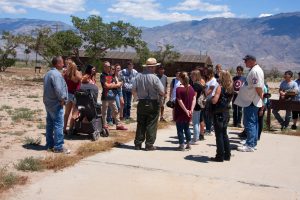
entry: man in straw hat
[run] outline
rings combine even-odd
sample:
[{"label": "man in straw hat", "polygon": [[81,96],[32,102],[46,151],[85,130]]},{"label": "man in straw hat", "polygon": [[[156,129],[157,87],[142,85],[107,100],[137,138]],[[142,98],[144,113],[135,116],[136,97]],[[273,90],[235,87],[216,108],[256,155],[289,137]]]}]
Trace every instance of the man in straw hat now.
[{"label": "man in straw hat", "polygon": [[132,91],[135,96],[136,94],[138,99],[137,114],[137,125],[135,141],[134,140],[136,150],[141,150],[142,144],[146,139],[145,145],[146,144],[145,151],[151,151],[156,149],[153,145],[156,139],[157,127],[158,120],[159,114],[160,109],[159,98],[165,94],[164,88],[159,78],[155,75],[156,67],[160,65],[155,58],[149,58],[144,66],[143,64],[144,69],[143,73],[139,74],[134,81]]}]

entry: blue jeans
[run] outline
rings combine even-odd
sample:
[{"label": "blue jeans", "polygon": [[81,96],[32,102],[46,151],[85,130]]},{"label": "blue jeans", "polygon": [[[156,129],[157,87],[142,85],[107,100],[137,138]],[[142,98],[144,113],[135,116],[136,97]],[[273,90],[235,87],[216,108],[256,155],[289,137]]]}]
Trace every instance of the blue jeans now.
[{"label": "blue jeans", "polygon": [[257,145],[258,133],[258,112],[259,108],[253,105],[251,105],[249,106],[244,108],[244,124],[247,135],[246,145],[250,147],[254,147]]},{"label": "blue jeans", "polygon": [[191,134],[189,128],[189,122],[176,122],[177,133],[179,141],[179,145],[184,144],[184,134],[186,138],[186,142],[189,143],[190,143],[191,139]]},{"label": "blue jeans", "polygon": [[199,126],[200,128],[200,117],[201,111],[193,111],[192,121],[193,123],[193,141],[195,142],[199,140],[200,131]]},{"label": "blue jeans", "polygon": [[212,122],[211,116],[209,112],[210,111],[206,109],[204,112],[205,112],[204,117],[205,124],[206,128],[206,132],[211,132]]},{"label": "blue jeans", "polygon": [[54,111],[50,111],[50,110],[46,108],[47,115],[46,120],[46,144],[47,148],[53,148],[56,150],[60,150],[63,148],[64,140],[63,128],[64,124],[64,111],[62,106],[58,106],[58,108]]},{"label": "blue jeans", "polygon": [[132,99],[132,93],[131,91],[127,91],[123,90],[124,105],[123,116],[123,117],[127,119],[130,118],[131,103]]}]

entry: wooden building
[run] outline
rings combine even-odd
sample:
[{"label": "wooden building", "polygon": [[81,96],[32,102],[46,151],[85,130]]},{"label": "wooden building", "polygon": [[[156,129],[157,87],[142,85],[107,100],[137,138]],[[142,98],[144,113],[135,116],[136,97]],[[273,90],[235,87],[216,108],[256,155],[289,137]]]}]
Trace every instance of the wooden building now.
[{"label": "wooden building", "polygon": [[[189,72],[198,66],[208,67],[212,66],[212,61],[210,57],[206,55],[189,55],[181,54],[179,58],[176,61],[171,64],[167,64],[165,67],[165,74],[168,76],[174,76],[178,68],[181,71],[185,71]],[[129,61],[133,61],[134,63],[138,63],[138,58],[136,53],[134,52],[126,52],[112,51],[108,51],[105,56],[100,60],[104,61],[108,61],[113,65],[119,63],[122,67],[126,67],[127,62]],[[84,51],[80,51],[80,59],[83,63],[87,63],[88,61],[88,57],[84,55]],[[135,64],[135,69],[138,71],[142,71],[142,67],[137,64]]]}]

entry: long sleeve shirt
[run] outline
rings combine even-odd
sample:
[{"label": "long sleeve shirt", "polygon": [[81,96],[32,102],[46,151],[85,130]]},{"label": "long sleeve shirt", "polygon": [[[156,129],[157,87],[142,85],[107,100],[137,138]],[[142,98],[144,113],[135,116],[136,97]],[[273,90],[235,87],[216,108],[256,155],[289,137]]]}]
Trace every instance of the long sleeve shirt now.
[{"label": "long sleeve shirt", "polygon": [[46,74],[44,78],[44,86],[43,101],[45,105],[46,109],[46,110],[55,112],[58,107],[61,103],[62,100],[67,101],[68,97],[68,91],[66,83],[62,75],[56,68],[52,67]]}]

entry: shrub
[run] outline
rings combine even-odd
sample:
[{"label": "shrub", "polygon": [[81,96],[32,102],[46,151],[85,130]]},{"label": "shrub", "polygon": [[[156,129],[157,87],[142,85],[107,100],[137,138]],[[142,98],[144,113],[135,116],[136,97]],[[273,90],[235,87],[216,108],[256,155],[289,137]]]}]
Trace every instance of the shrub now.
[{"label": "shrub", "polygon": [[32,145],[37,146],[41,144],[41,137],[35,138],[29,137],[25,137],[24,142],[23,141],[24,145]]},{"label": "shrub", "polygon": [[19,176],[14,173],[10,172],[8,172],[6,168],[0,168],[0,192],[1,192],[8,189],[13,187],[15,185],[22,185],[26,183],[27,179],[27,177],[23,176]]},{"label": "shrub", "polygon": [[42,166],[41,161],[42,160],[31,157],[28,157],[26,158],[25,158],[19,161],[15,166],[16,169],[22,171],[40,171],[42,170]]}]

